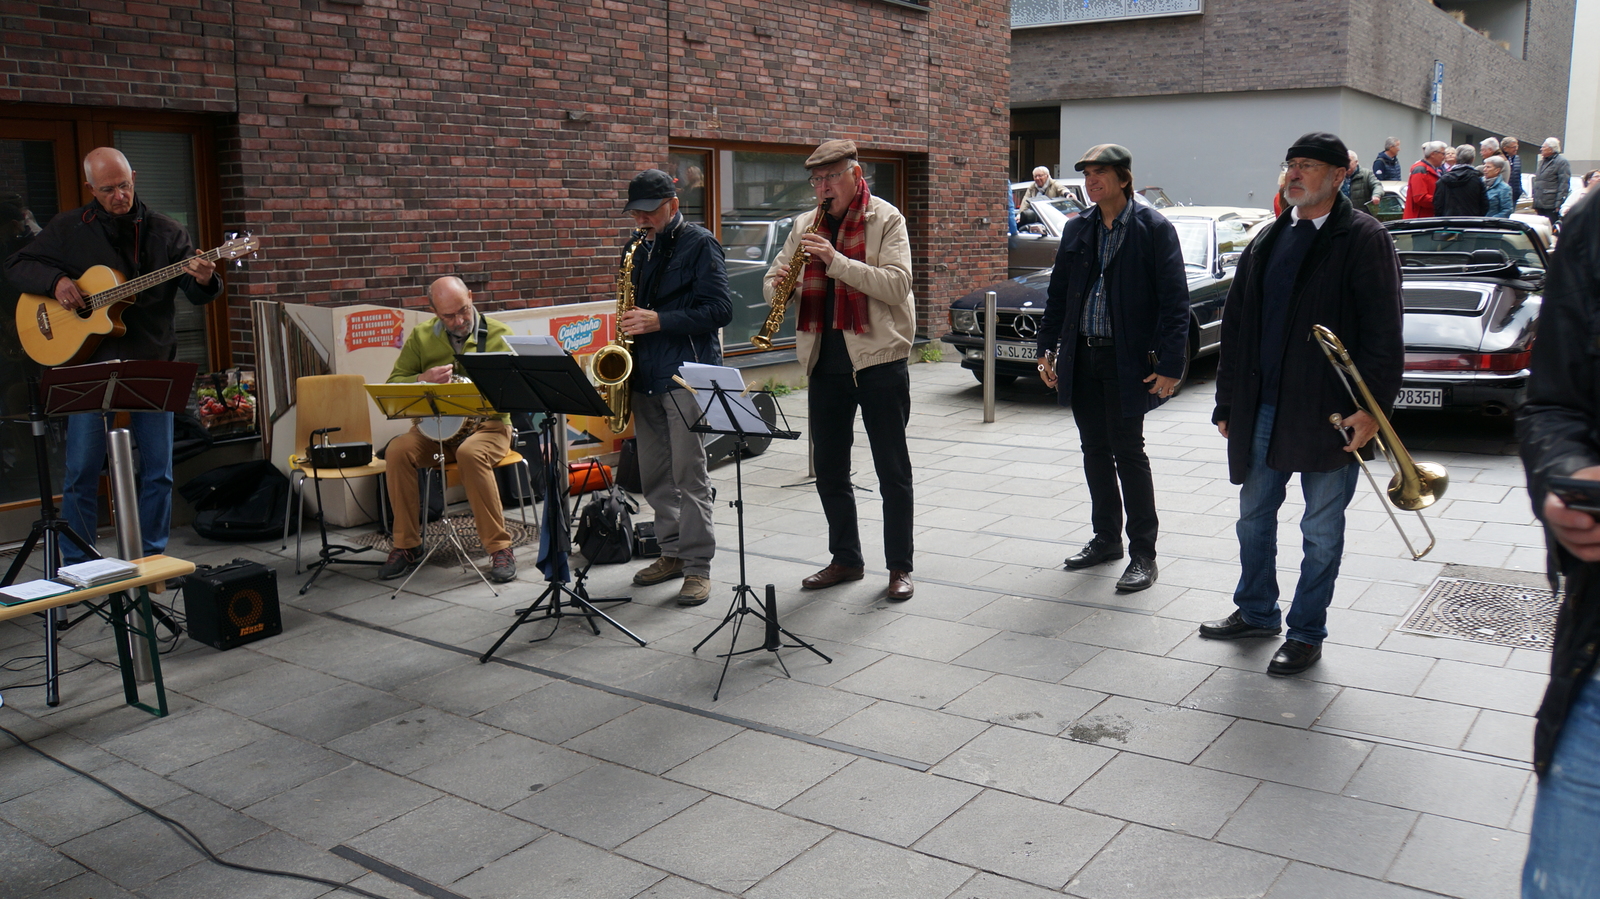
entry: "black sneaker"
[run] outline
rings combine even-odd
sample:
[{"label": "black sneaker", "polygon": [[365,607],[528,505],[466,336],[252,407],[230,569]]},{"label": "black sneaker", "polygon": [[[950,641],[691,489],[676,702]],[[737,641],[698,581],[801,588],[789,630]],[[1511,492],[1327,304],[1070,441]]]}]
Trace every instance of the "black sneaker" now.
[{"label": "black sneaker", "polygon": [[493,553],[491,557],[492,563],[488,578],[497,583],[505,583],[515,579],[517,572],[517,566],[512,550],[508,548]]},{"label": "black sneaker", "polygon": [[391,551],[383,565],[379,569],[377,577],[381,580],[388,580],[402,577],[414,569],[422,561],[423,553],[420,547],[405,549],[395,549]]}]

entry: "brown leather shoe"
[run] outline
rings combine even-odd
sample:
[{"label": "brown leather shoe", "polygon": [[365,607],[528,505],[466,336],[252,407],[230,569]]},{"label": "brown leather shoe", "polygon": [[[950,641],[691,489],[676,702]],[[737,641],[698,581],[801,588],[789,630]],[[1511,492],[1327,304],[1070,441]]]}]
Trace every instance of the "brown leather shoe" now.
[{"label": "brown leather shoe", "polygon": [[821,589],[831,587],[843,582],[861,580],[864,575],[863,567],[847,567],[829,563],[824,569],[803,579],[802,584],[803,589]]},{"label": "brown leather shoe", "polygon": [[889,585],[885,596],[889,601],[898,602],[909,600],[914,595],[914,585],[909,572],[897,570],[890,570]]}]

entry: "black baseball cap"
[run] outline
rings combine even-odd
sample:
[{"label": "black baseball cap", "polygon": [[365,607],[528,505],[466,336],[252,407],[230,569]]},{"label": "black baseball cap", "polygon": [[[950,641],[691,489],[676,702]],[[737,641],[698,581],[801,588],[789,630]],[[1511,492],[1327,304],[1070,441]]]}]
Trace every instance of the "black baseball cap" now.
[{"label": "black baseball cap", "polygon": [[630,182],[628,189],[628,202],[624,210],[655,211],[666,200],[677,197],[674,181],[667,173],[657,169],[647,169],[634,177]]}]

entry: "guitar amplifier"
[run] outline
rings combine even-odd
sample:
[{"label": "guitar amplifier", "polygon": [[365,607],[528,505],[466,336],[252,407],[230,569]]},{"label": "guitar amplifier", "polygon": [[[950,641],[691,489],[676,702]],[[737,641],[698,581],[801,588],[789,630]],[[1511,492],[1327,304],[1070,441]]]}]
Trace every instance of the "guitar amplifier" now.
[{"label": "guitar amplifier", "polygon": [[184,599],[189,633],[195,640],[222,650],[280,634],[282,626],[275,571],[259,563],[237,559],[223,566],[201,566],[184,580]]},{"label": "guitar amplifier", "polygon": [[314,444],[307,447],[306,460],[313,468],[324,469],[338,469],[364,466],[371,462],[374,450],[370,443],[356,442]]}]

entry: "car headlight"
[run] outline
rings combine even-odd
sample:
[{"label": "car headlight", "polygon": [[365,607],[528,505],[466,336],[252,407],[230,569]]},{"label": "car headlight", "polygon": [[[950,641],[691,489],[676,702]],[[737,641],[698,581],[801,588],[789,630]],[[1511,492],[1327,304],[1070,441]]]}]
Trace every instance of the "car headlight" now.
[{"label": "car headlight", "polygon": [[951,308],[950,313],[951,330],[967,333],[977,333],[979,329],[977,310],[972,309],[959,309]]}]

